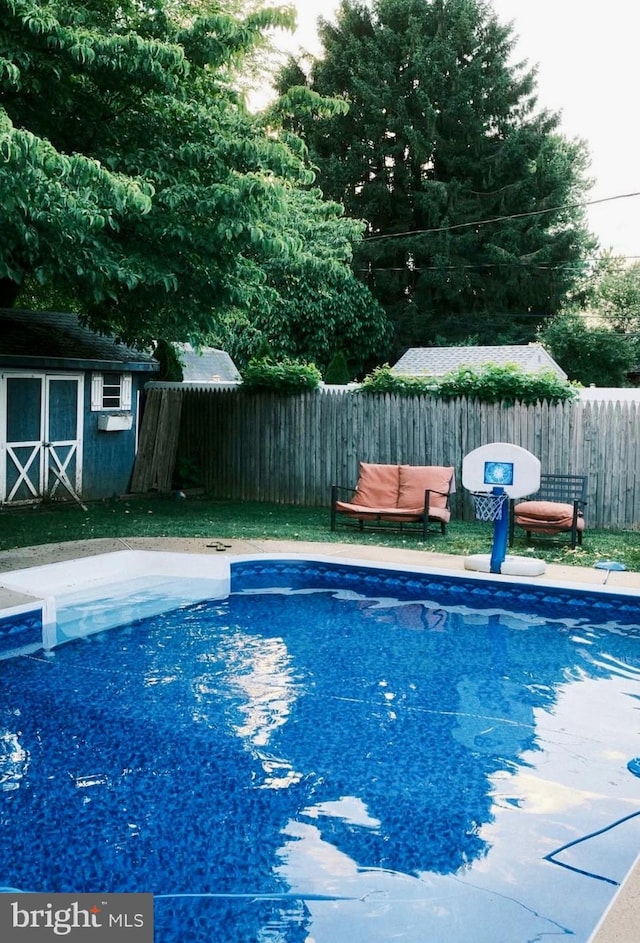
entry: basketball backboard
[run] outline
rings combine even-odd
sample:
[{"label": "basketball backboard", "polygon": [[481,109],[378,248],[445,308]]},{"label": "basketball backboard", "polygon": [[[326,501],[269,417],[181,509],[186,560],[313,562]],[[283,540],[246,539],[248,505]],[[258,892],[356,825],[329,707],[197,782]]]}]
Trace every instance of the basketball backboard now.
[{"label": "basketball backboard", "polygon": [[540,483],[540,461],[531,453],[525,449],[510,443],[496,442],[479,447],[466,455],[463,460],[462,471],[462,484],[468,490],[474,492],[490,492],[497,487],[502,488],[510,498],[519,498],[533,493],[538,490]]}]

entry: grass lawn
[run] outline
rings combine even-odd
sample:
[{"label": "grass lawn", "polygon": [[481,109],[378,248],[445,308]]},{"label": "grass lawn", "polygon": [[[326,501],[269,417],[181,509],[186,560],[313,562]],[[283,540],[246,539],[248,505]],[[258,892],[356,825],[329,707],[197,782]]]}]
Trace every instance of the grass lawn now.
[{"label": "grass lawn", "polygon": [[[73,504],[42,504],[32,508],[0,510],[0,550],[82,539],[144,537],[246,538],[302,540],[306,541],[372,544],[379,546],[421,548],[460,555],[491,552],[494,526],[488,523],[451,521],[445,537],[436,532],[423,543],[417,536],[368,532],[360,533],[342,528],[333,533],[329,530],[329,509],[248,502],[221,501],[205,496],[190,496],[185,500],[156,495],[142,498],[124,498],[90,504],[87,511]],[[589,566],[601,559],[621,561],[629,570],[640,571],[640,534],[636,531],[599,531],[587,530],[583,547],[572,551],[565,541],[536,541],[534,548],[527,548],[523,534],[509,551],[521,555],[530,554],[550,562]]]}]

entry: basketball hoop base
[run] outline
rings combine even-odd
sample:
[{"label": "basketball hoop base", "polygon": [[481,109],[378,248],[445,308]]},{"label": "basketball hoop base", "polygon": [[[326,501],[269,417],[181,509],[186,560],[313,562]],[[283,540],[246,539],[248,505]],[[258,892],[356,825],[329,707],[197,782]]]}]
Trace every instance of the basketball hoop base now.
[{"label": "basketball hoop base", "polygon": [[[546,570],[546,563],[542,560],[526,557],[511,556],[507,555],[500,565],[500,574],[512,576],[539,576],[544,574]],[[491,574],[491,554],[475,554],[464,558],[464,569]]]}]

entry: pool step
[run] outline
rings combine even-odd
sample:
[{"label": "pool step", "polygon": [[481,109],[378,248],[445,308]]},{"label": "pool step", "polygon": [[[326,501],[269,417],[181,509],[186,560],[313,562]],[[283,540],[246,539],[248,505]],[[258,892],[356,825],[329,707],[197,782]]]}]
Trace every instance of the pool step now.
[{"label": "pool step", "polygon": [[164,576],[149,576],[93,586],[88,593],[86,588],[56,597],[56,644],[151,617],[208,599],[221,597],[219,583],[208,579],[183,577],[172,580]]},{"label": "pool step", "polygon": [[[230,566],[228,560],[209,554],[193,554],[152,551],[125,550],[0,574],[0,585],[31,597],[33,601],[26,609],[42,611],[41,643],[29,637],[29,652],[38,647],[48,650],[73,639],[126,624],[204,600],[225,598],[230,593]],[[27,645],[23,643],[18,651],[12,648],[12,641],[4,646],[13,655],[26,653]]]}]

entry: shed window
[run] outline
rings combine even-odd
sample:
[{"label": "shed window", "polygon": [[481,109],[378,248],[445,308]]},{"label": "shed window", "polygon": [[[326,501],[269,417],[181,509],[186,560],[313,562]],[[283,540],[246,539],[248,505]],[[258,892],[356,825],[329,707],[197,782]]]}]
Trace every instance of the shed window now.
[{"label": "shed window", "polygon": [[132,379],[130,373],[93,373],[92,378],[91,407],[92,411],[113,410],[130,410],[132,403]]}]

